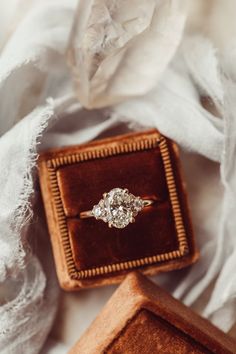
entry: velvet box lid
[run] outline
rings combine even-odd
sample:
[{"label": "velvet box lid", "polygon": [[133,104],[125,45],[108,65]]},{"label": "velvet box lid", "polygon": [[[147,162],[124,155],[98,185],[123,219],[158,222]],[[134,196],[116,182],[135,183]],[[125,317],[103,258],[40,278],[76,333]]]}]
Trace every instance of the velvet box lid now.
[{"label": "velvet box lid", "polygon": [[138,272],[132,272],[123,282],[110,299],[98,316],[68,354],[137,354],[141,353],[152,354],[236,354],[236,342],[205,319],[202,318]]},{"label": "velvet box lid", "polygon": [[[66,289],[76,289],[114,283],[120,281],[126,272],[138,268],[147,274],[177,269],[190,265],[199,257],[196,251],[187,202],[179,164],[178,150],[175,144],[155,130],[142,132],[129,134],[96,141],[87,144],[51,150],[43,153],[39,160],[39,168],[40,182],[53,249],[58,277],[62,287]],[[108,228],[107,224],[93,218],[83,219],[79,218],[80,212],[91,209],[102,198],[102,194],[116,187],[126,188],[135,195],[148,198],[156,198],[158,202],[152,206],[144,209],[136,218],[136,222],[123,229]]]}]

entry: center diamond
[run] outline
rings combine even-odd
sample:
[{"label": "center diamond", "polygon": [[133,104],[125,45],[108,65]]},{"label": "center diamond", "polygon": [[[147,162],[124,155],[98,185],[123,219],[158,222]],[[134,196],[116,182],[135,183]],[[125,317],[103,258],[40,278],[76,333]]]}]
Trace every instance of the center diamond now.
[{"label": "center diamond", "polygon": [[96,219],[100,219],[108,223],[110,227],[123,228],[129,224],[135,221],[134,217],[141,211],[144,206],[144,202],[140,197],[136,197],[132,194],[126,189],[114,188],[108,193],[106,193],[102,196],[104,197],[98,204],[93,207],[92,214]]}]

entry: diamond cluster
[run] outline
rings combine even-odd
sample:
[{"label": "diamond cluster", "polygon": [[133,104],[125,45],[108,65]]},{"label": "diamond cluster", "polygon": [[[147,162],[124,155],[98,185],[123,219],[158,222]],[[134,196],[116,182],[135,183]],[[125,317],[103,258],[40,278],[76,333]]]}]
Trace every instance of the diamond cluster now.
[{"label": "diamond cluster", "polygon": [[135,216],[143,209],[144,205],[144,201],[139,197],[132,195],[127,189],[115,188],[109,192],[104,194],[102,199],[100,200],[98,204],[93,207],[92,211],[92,215],[96,218],[108,223],[109,227],[124,228],[130,223],[135,222]]}]

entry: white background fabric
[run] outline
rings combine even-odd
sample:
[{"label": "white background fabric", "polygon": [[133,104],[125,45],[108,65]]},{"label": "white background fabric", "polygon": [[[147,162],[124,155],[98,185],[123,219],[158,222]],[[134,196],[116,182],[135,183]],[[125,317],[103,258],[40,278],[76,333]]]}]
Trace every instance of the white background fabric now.
[{"label": "white background fabric", "polygon": [[[201,259],[190,269],[154,277],[154,280],[169,290],[173,295],[192,307],[227,332],[236,321],[235,309],[236,283],[235,274],[236,262],[235,211],[236,207],[235,162],[235,97],[236,93],[235,46],[231,39],[236,30],[233,16],[235,5],[234,1],[219,2],[182,2],[180,8],[177,1],[139,1],[140,7],[147,15],[144,21],[139,21],[140,13],[136,14],[128,2],[111,15],[115,1],[94,1],[83,2],[91,26],[83,25],[83,40],[78,44],[88,61],[80,63],[83,74],[78,73],[79,86],[75,92],[71,72],[66,61],[66,53],[77,1],[54,1],[11,0],[1,5],[0,18],[0,187],[0,353],[64,353],[87,327],[114,290],[116,286],[69,294],[60,291],[57,284],[48,236],[40,201],[36,164],[38,152],[46,148],[81,143],[95,138],[148,127],[157,127],[161,132],[177,141],[182,149],[181,157],[183,162],[189,194],[197,242],[201,252]],[[202,95],[210,97],[219,112],[212,114],[213,106],[208,110],[202,106],[200,99]],[[94,55],[99,52],[103,60],[97,64],[103,75],[89,75],[93,69]],[[135,31],[131,25],[122,33],[122,23],[130,13],[134,16]],[[95,32],[97,22],[101,22],[98,40]],[[57,320],[48,338],[58,308]],[[120,63],[121,70],[117,70],[116,62]],[[113,55],[121,48],[119,56]],[[148,53],[147,58],[140,53]]]}]

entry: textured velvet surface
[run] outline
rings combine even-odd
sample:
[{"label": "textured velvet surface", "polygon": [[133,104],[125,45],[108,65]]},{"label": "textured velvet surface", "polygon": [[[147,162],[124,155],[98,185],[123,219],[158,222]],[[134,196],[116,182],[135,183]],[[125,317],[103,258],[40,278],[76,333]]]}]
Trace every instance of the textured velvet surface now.
[{"label": "textured velvet surface", "polygon": [[[164,168],[159,148],[149,150],[123,154],[96,160],[88,161],[59,168],[57,173],[59,186],[66,216],[74,259],[79,270],[124,261],[131,260],[172,251],[178,249],[178,242],[172,210],[167,187]],[[103,221],[98,221],[93,218],[79,220],[78,216],[81,211],[88,210],[102,198],[103,192],[107,192],[115,187],[128,188],[131,193],[143,197],[156,198],[157,202],[152,207],[146,208],[136,217],[136,222],[123,229],[109,228]],[[176,166],[175,171],[179,194],[183,194],[181,180]],[[189,224],[187,214],[185,225],[186,230],[189,235],[190,251],[192,246],[191,241],[192,231]],[[185,201],[183,196],[182,205],[183,210],[186,214]],[[172,155],[172,160],[175,160],[171,144],[169,144]]]},{"label": "textured velvet surface", "polygon": [[[112,272],[95,274],[88,278],[76,278],[76,272],[85,271],[136,260],[143,259],[147,257],[166,254],[179,249],[179,244],[177,231],[167,183],[167,178],[160,147],[156,142],[162,136],[155,130],[141,132],[114,137],[82,145],[51,150],[40,155],[39,168],[40,182],[59,280],[62,287],[66,289],[73,289],[103,285],[120,281],[129,268],[121,268]],[[156,202],[139,213],[135,222],[123,229],[109,228],[107,224],[94,218],[80,219],[80,212],[92,209],[93,205],[98,203],[103,193],[117,187],[126,188],[132,193],[143,198],[154,198]],[[181,176],[177,146],[171,141],[166,139],[172,166],[186,237],[188,252],[178,257],[160,259],[147,265],[138,266],[146,273],[152,274],[162,271],[169,271],[188,266],[198,259],[198,253],[195,248],[194,240],[186,197],[186,193]],[[108,156],[87,158],[76,160],[75,156],[80,156],[89,152],[90,156],[96,151],[102,151],[116,148],[120,151],[121,147],[128,146],[141,141],[155,141],[155,147],[119,153]],[[58,212],[58,203],[61,209]]]},{"label": "textured velvet surface", "polygon": [[120,335],[109,347],[106,352],[108,354],[128,354],[141,353],[156,354],[154,353],[163,354],[213,354],[213,352],[208,350],[205,346],[203,346],[195,340],[177,329],[169,323],[157,317],[151,312],[144,309],[139,312],[130,322]]},{"label": "textured velvet surface", "polygon": [[236,354],[236,342],[211,324],[211,323],[199,316],[187,307],[138,272],[134,272],[129,274],[114,294],[94,321],[71,350],[68,354],[141,354]]}]

